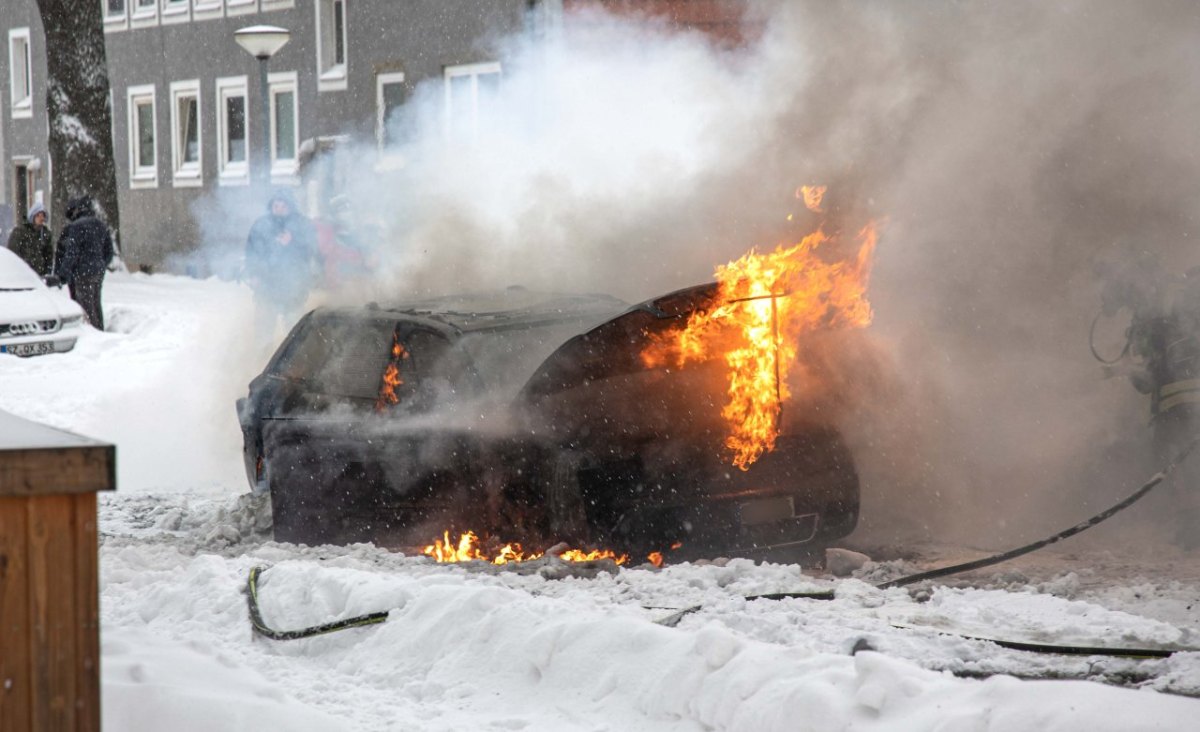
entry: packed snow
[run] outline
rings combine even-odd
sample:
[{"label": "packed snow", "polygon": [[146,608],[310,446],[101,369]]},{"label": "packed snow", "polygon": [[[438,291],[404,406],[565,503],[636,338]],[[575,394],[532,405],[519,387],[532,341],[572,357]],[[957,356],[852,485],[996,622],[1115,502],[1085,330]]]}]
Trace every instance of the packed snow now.
[{"label": "packed snow", "polygon": [[[747,730],[1195,730],[1200,716],[1200,650],[1154,659],[1056,655],[1002,649],[986,638],[1082,646],[1200,649],[1200,577],[1195,554],[1077,552],[1070,544],[981,572],[911,589],[876,590],[877,582],[979,555],[967,547],[918,547],[905,556],[852,562],[843,578],[800,566],[724,559],[662,567],[595,565],[572,569],[553,559],[525,568],[448,565],[371,546],[302,547],[270,541],[268,506],[246,493],[234,403],[270,352],[251,344],[252,301],[248,288],[235,282],[115,273],[103,291],[111,332],[87,330],[72,353],[30,359],[0,358],[0,410],[114,443],[118,449],[118,492],[100,497],[103,724],[109,730],[296,730],[412,731],[453,729],[622,731]],[[258,588],[264,620],[276,629],[295,629],[388,610],[387,622],[303,640],[273,642],[252,634],[245,590],[249,571],[266,566]],[[746,600],[755,594],[828,590],[835,599]],[[697,605],[673,627],[655,622]]]}]

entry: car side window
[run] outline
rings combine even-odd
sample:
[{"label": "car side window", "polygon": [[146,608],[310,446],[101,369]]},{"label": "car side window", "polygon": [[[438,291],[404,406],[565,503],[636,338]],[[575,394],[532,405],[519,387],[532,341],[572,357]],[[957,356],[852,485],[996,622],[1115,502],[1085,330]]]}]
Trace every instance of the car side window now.
[{"label": "car side window", "polygon": [[[444,334],[401,324],[395,332],[401,355],[392,357],[388,362],[396,366],[400,382],[394,386],[395,406],[408,411],[426,411],[444,406],[460,399],[474,395],[476,382],[469,359]],[[381,376],[380,389],[386,388]]]}]

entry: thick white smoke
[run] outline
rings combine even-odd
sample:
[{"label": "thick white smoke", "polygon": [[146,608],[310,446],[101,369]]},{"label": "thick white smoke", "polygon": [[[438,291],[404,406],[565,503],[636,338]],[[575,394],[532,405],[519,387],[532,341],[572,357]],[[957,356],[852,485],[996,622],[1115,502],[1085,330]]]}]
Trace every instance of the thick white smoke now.
[{"label": "thick white smoke", "polygon": [[870,294],[878,317],[865,338],[847,337],[828,356],[846,393],[844,419],[864,478],[863,537],[890,541],[903,532],[943,534],[993,545],[1046,533],[1105,505],[1143,479],[1146,432],[1133,389],[1122,380],[1103,380],[1087,349],[1087,330],[1099,302],[1093,261],[1153,249],[1175,268],[1200,263],[1190,239],[1200,200],[1196,123],[1200,116],[1200,20],[1189,2],[915,3],[813,1],[748,3],[746,44],[732,48],[643,18],[617,18],[594,12],[567,16],[561,34],[498,40],[504,81],[472,139],[452,139],[445,132],[441,80],[417,88],[405,119],[412,137],[387,155],[405,160],[401,170],[385,170],[374,147],[341,150],[338,165],[355,171],[346,189],[360,218],[381,223],[379,267],[370,285],[334,298],[391,300],[520,284],[539,289],[605,291],[633,301],[707,280],[717,264],[808,232],[786,216],[803,212],[792,193],[802,183],[828,184],[831,229],[873,218],[884,222]]}]

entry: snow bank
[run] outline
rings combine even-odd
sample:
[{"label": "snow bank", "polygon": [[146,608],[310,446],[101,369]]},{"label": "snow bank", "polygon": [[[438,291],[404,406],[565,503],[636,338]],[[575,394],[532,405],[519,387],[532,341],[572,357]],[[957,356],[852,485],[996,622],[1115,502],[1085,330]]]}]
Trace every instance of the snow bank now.
[{"label": "snow bank", "polygon": [[[245,678],[232,700],[253,715],[284,693],[359,730],[469,728],[490,725],[513,729],[564,730],[605,728],[627,730],[963,730],[1192,729],[1200,701],[1075,681],[1024,681],[1002,676],[973,681],[919,667],[922,654],[1006,658],[1024,673],[1042,673],[1043,656],[1005,652],[990,644],[893,628],[891,619],[901,614],[946,622],[988,613],[1004,593],[959,593],[927,610],[900,591],[866,593],[855,580],[840,583],[838,601],[745,602],[740,596],[751,587],[796,583],[796,569],[735,560],[724,567],[683,565],[662,571],[628,570],[590,580],[549,581],[539,576],[477,571],[392,555],[367,546],[323,552],[266,543],[241,556],[184,555],[164,546],[133,545],[105,548],[104,627],[173,639],[151,653],[175,653],[180,664],[199,664],[199,674],[178,685],[183,707],[198,695],[226,693],[203,670],[224,663]],[[1017,597],[1018,611],[997,610],[993,632],[1006,622],[1010,634],[1075,621],[1079,638],[1100,644],[1115,620],[1140,639],[1167,631],[1158,624],[1082,603],[1031,594]],[[273,628],[293,629],[380,610],[392,610],[385,624],[284,643],[251,638],[243,588],[250,567],[275,560],[259,586],[263,616]],[[655,592],[676,606],[698,600],[710,607],[672,629],[653,623],[669,611],[646,609],[641,602]],[[106,704],[122,707],[131,664],[105,652]],[[851,655],[851,648],[865,638],[869,647],[913,645],[907,660],[868,650]],[[159,693],[170,694],[171,675],[157,675]],[[775,628],[769,642],[754,626]],[[209,658],[195,658],[197,647],[213,650]],[[273,685],[244,671],[257,668]]]}]

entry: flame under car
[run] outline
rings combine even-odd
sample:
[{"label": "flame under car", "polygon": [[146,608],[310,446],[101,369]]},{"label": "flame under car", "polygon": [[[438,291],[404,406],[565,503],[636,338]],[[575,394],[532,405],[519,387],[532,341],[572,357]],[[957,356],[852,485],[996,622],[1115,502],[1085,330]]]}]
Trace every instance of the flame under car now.
[{"label": "flame under car", "polygon": [[565,541],[577,546],[612,548],[635,556],[679,546],[672,556],[757,555],[786,548],[819,546],[852,532],[858,517],[859,487],[852,457],[835,426],[795,415],[785,419],[774,449],[743,471],[731,465],[724,443],[727,429],[720,416],[724,387],[722,363],[714,360],[681,368],[648,367],[640,355],[650,340],[713,301],[716,285],[701,285],[630,307],[610,297],[546,295],[516,289],[486,297],[445,298],[421,303],[312,311],[295,327],[237,407],[244,435],[246,469],[253,489],[270,492],[276,539],[306,544],[366,542],[412,548],[444,534],[469,531],[535,547]]}]

